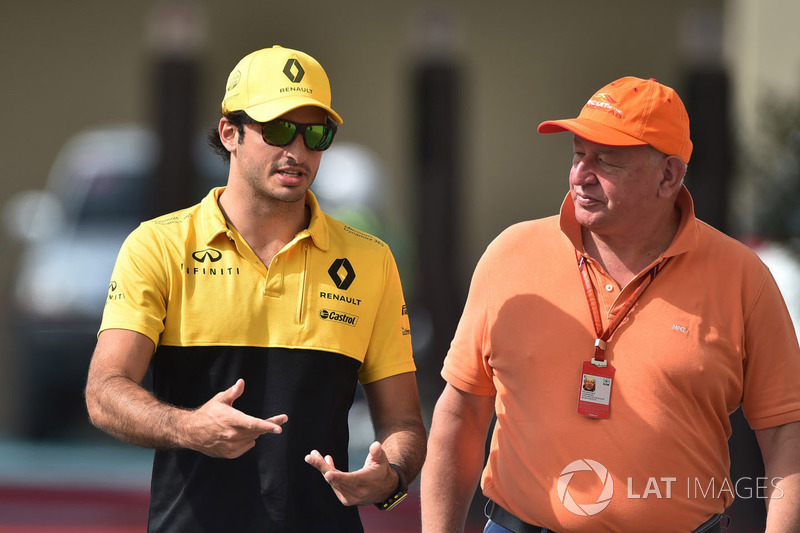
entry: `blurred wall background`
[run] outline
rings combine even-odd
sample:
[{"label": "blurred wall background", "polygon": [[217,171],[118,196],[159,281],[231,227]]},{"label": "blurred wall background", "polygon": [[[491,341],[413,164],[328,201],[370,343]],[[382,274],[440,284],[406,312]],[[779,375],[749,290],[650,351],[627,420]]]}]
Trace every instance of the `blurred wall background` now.
[{"label": "blurred wall background", "polygon": [[[449,251],[447,257],[428,257],[432,243],[421,246],[401,268],[412,311],[421,317],[432,310],[424,298],[425,278],[449,285],[442,300],[450,313],[433,335],[424,326],[414,330],[415,338],[425,338],[424,348],[418,352],[424,407],[428,414],[442,385],[438,371],[475,264],[486,244],[505,227],[520,220],[556,214],[566,191],[571,144],[567,135],[538,136],[535,128],[542,120],[575,116],[589,96],[607,82],[625,75],[654,78],[678,90],[690,110],[695,148],[687,184],[695,197],[699,217],[744,240],[759,236],[754,214],[761,186],[750,163],[766,140],[764,102],[779,100],[796,101],[800,95],[800,36],[794,27],[800,16],[800,4],[793,0],[722,0],[616,1],[476,0],[379,2],[360,0],[285,2],[245,0],[139,1],[100,0],[0,2],[0,99],[4,104],[5,129],[0,147],[0,207],[19,191],[42,188],[58,151],[71,136],[86,129],[124,122],[164,128],[163,100],[156,93],[159,82],[157,65],[172,57],[195,67],[195,92],[184,101],[196,128],[215,125],[227,75],[239,58],[256,49],[277,44],[306,51],[323,63],[333,86],[333,106],[345,119],[336,141],[360,146],[374,155],[387,179],[383,193],[409,236],[431,234]],[[0,236],[0,341],[0,436],[14,437],[13,424],[23,410],[19,393],[19,353],[14,353],[11,290],[21,245],[4,231]],[[421,153],[430,128],[451,152],[444,160],[448,181],[428,174]],[[421,102],[420,81],[431,66],[449,72],[428,102]],[[423,111],[430,104],[450,111],[430,123]],[[108,278],[94,280],[104,288]]]},{"label": "blurred wall background", "polygon": [[[42,186],[58,151],[71,135],[87,128],[121,122],[156,124],[154,65],[166,52],[164,44],[181,40],[181,24],[196,25],[188,34],[188,54],[198,65],[197,125],[214,125],[227,74],[239,58],[257,48],[279,44],[307,51],[321,61],[331,77],[334,106],[346,121],[337,140],[359,143],[374,151],[386,167],[393,202],[409,224],[415,223],[415,168],[414,75],[419,64],[432,56],[447,58],[458,70],[459,127],[452,132],[460,144],[455,241],[458,258],[454,281],[464,287],[483,247],[503,228],[516,221],[555,213],[565,192],[570,143],[562,136],[538,136],[534,127],[544,119],[574,116],[594,90],[623,74],[657,78],[685,95],[688,74],[699,67],[723,71],[730,81],[730,133],[737,148],[759,137],[759,105],[773,94],[795,95],[800,85],[800,38],[791,26],[800,12],[800,5],[790,0],[720,0],[652,2],[621,0],[602,6],[590,1],[502,0],[488,4],[476,0],[383,2],[310,0],[300,3],[243,0],[179,2],[144,0],[140,2],[85,0],[68,3],[38,0],[25,3],[6,1],[0,21],[0,98],[5,102],[7,125],[1,147],[0,203],[18,191]],[[18,244],[3,234],[0,267],[0,294],[7,294]],[[2,372],[4,398],[1,415],[14,408],[13,372]],[[749,231],[747,194],[736,206],[737,226]],[[9,371],[7,342],[3,342],[1,364]]]},{"label": "blurred wall background", "polygon": [[[742,162],[762,135],[761,106],[770,97],[796,98],[800,93],[800,38],[793,23],[800,18],[800,4],[792,0],[694,0],[593,2],[589,0],[546,1],[540,0],[367,2],[360,0],[285,2],[242,0],[180,2],[99,0],[4,2],[0,24],[0,100],[5,104],[6,125],[0,149],[0,206],[18,191],[42,187],[58,150],[75,132],[115,123],[159,124],[155,92],[156,63],[170,53],[189,60],[197,66],[196,126],[214,126],[227,75],[239,58],[256,49],[277,44],[306,51],[323,63],[333,86],[333,106],[345,119],[336,141],[358,143],[380,159],[388,184],[386,194],[407,228],[438,221],[419,209],[427,190],[419,181],[418,140],[421,136],[417,84],[421,65],[445,63],[455,74],[452,96],[457,115],[450,132],[458,145],[452,197],[442,216],[454,219],[449,237],[454,256],[449,276],[455,291],[453,313],[458,314],[474,264],[488,242],[506,226],[521,220],[555,214],[565,193],[571,145],[566,135],[539,136],[534,129],[542,120],[575,116],[586,99],[603,84],[625,75],[656,78],[684,95],[692,120],[705,130],[707,161],[690,166],[689,188],[698,187],[698,213],[709,213],[710,222],[742,237],[755,232],[751,213],[754,201],[749,170]],[[15,360],[9,327],[0,327],[0,427],[6,427],[21,407],[16,393]],[[7,303],[20,244],[4,233],[0,238],[0,296]],[[438,347],[420,367],[435,386],[441,386],[437,368],[443,355]],[[9,324],[10,305],[0,309],[2,324]],[[420,274],[401,272],[413,284]],[[728,139],[726,146],[715,145],[713,139]],[[710,113],[713,102],[726,104]]]},{"label": "blurred wall background", "polygon": [[[71,135],[89,128],[118,123],[134,123],[161,127],[155,65],[169,55],[192,61],[197,70],[195,121],[198,128],[215,124],[226,75],[241,56],[257,48],[279,44],[304,50],[319,59],[331,76],[334,106],[346,120],[337,140],[362,144],[381,160],[389,184],[386,193],[409,228],[420,223],[419,198],[426,190],[418,185],[419,102],[415,94],[420,65],[437,60],[451,65],[456,74],[453,95],[458,115],[451,132],[458,145],[458,162],[451,200],[454,254],[452,284],[464,291],[477,257],[496,233],[515,221],[556,213],[565,192],[570,143],[566,136],[539,136],[534,127],[544,119],[574,116],[591,93],[610,80],[626,75],[653,77],[676,88],[686,99],[697,72],[720,73],[731,104],[723,110],[734,154],[742,154],[760,136],[759,109],[765,99],[799,92],[800,50],[791,23],[800,12],[798,4],[787,0],[724,0],[649,2],[623,0],[602,6],[587,0],[552,2],[526,0],[427,2],[328,2],[178,1],[106,2],[87,0],[67,4],[43,0],[26,3],[6,3],[0,23],[0,70],[3,74],[0,96],[6,104],[7,129],[0,147],[3,164],[0,203],[21,190],[42,187],[58,151]],[[731,188],[747,189],[748,172],[717,158],[719,168],[731,169],[721,180],[717,213],[734,204],[733,231],[753,232],[750,213],[753,194],[732,195]],[[4,367],[0,420],[7,419],[15,408],[14,364],[6,328],[2,328],[0,364]],[[1,235],[0,290],[6,300],[20,243]],[[713,203],[715,184],[690,170],[690,184],[695,175]],[[698,154],[726,155],[699,147]],[[698,199],[698,211],[703,213],[705,196]]]}]

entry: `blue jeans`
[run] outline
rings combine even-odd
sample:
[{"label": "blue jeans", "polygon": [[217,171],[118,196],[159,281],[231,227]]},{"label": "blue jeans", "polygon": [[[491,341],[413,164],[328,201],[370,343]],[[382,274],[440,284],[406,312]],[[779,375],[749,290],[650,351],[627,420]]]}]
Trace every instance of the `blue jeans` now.
[{"label": "blue jeans", "polygon": [[496,523],[491,520],[488,520],[486,525],[482,533],[513,533],[512,531]]},{"label": "blue jeans", "polygon": [[[512,531],[490,520],[488,520],[486,525],[482,533],[513,533]],[[718,520],[720,515],[716,515],[711,519],[695,531],[702,531],[703,527],[707,527],[711,522]],[[726,529],[731,520],[726,515],[722,515],[725,519],[726,525],[720,529]]]},{"label": "blue jeans", "polygon": [[486,525],[482,533],[514,533],[502,526],[490,520],[488,520]]}]

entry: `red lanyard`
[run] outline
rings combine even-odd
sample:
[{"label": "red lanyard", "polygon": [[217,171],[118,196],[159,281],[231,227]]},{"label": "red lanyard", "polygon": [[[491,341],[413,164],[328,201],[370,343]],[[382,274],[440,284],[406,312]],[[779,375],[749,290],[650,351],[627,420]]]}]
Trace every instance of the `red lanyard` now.
[{"label": "red lanyard", "polygon": [[606,366],[605,353],[607,342],[632,308],[641,295],[665,265],[668,259],[666,258],[651,268],[634,292],[627,299],[617,314],[611,316],[611,321],[604,331],[598,303],[585,261],[585,257],[576,250],[576,256],[584,287],[585,293],[592,317],[597,337],[595,343],[595,354],[591,362],[597,366]]}]

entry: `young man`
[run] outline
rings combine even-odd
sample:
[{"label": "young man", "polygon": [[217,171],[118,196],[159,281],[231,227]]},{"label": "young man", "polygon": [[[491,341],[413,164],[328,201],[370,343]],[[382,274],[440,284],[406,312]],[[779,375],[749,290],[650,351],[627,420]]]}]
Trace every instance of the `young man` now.
[{"label": "young man", "polygon": [[[758,438],[766,466],[767,530],[773,533],[800,529],[800,393],[792,380],[800,371],[800,352],[789,315],[768,269],[748,248],[695,219],[691,197],[682,182],[692,150],[687,112],[676,92],[658,82],[628,77],[610,83],[591,97],[578,118],[541,123],[539,133],[573,132],[573,154],[568,193],[559,216],[522,223],[509,228],[490,245],[476,268],[467,302],[442,372],[447,384],[435,409],[422,485],[423,524],[425,533],[461,531],[483,465],[485,437],[494,412],[498,416],[480,486],[488,499],[486,533],[523,532],[720,531],[720,516],[734,495],[727,444],[731,431],[728,415],[741,406]],[[591,390],[583,390],[588,379],[595,383]]]},{"label": "young man", "polygon": [[[216,144],[230,159],[228,186],[215,189],[198,205],[144,223],[125,240],[112,276],[111,287],[87,381],[86,400],[94,425],[131,444],[155,448],[149,531],[362,531],[356,505],[377,504],[387,508],[400,499],[425,460],[425,430],[421,420],[407,316],[398,273],[391,253],[383,242],[326,216],[310,191],[323,151],[330,145],[342,118],[332,109],[329,81],[319,62],[302,52],[276,46],[251,53],[238,63],[228,78]],[[348,414],[359,380],[363,385],[377,435],[362,469],[348,473]],[[139,384],[152,364],[154,391],[149,392]]]}]

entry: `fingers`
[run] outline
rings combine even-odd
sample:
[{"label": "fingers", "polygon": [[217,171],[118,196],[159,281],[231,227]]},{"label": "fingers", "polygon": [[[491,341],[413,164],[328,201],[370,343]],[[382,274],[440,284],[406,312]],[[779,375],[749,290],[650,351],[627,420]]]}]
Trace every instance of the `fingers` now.
[{"label": "fingers", "polygon": [[278,434],[282,433],[282,424],[288,421],[288,416],[284,414],[274,416],[268,419],[263,419],[251,416],[237,411],[236,417],[231,420],[231,427],[245,433],[249,433],[255,435],[260,435],[269,433],[274,434]]},{"label": "fingers", "polygon": [[313,450],[305,458],[306,462],[318,469],[331,487],[339,500],[345,505],[363,505],[380,500],[386,492],[387,470],[394,476],[388,465],[388,459],[382,449],[380,443],[374,442],[369,449],[364,468],[353,472],[347,472],[336,469],[333,458],[329,455],[323,457],[317,450]]},{"label": "fingers", "polygon": [[219,399],[224,403],[232,407],[233,402],[241,396],[244,390],[244,380],[240,378],[236,382],[235,384],[225,391],[224,391],[218,395]]},{"label": "fingers", "polygon": [[[234,409],[235,413],[237,413],[231,421],[231,426],[260,434],[271,433],[278,434],[282,432],[281,426],[289,420],[287,414],[281,414],[265,419],[254,417]],[[222,403],[232,408],[234,401],[243,395],[245,382],[240,377],[233,386],[217,395],[217,399]]]},{"label": "fingers", "polygon": [[280,414],[266,419],[267,422],[278,425],[282,425],[288,421],[288,415],[284,414]]},{"label": "fingers", "polygon": [[227,429],[223,428],[220,433],[212,433],[205,442],[203,448],[197,450],[214,457],[233,458],[239,457],[254,447],[258,438],[262,435],[267,433],[278,434],[282,433],[281,424],[288,420],[287,415],[283,414],[272,417],[267,420],[251,417],[236,410],[237,415],[236,419],[229,422]]},{"label": "fingers", "polygon": [[264,420],[258,419],[266,430],[265,433],[269,433],[278,434],[282,433],[282,425],[288,421],[288,416],[285,414],[280,414]]},{"label": "fingers", "polygon": [[364,467],[374,467],[378,465],[388,464],[388,458],[384,452],[381,443],[376,441],[370,445],[367,456],[364,463]]},{"label": "fingers", "polygon": [[376,462],[381,462],[381,459],[386,459],[385,453],[383,452],[381,442],[375,441],[370,445],[369,449],[369,453],[370,457]]},{"label": "fingers", "polygon": [[239,456],[255,446],[256,441],[262,434],[282,434],[282,425],[288,421],[287,414],[280,414],[264,419],[249,415],[233,406],[234,402],[243,395],[245,383],[243,379],[238,379],[230,388],[219,393],[197,410],[191,412],[192,423],[187,438],[187,447],[214,457],[234,458]]},{"label": "fingers", "polygon": [[[324,475],[329,474],[327,473],[337,471],[332,457],[328,455],[324,457],[316,450],[312,450],[309,454],[305,456],[305,461],[319,470]],[[326,481],[328,478],[326,475]]]}]

